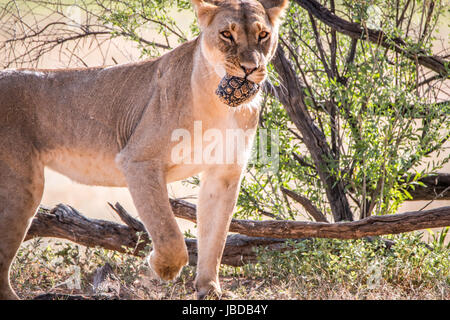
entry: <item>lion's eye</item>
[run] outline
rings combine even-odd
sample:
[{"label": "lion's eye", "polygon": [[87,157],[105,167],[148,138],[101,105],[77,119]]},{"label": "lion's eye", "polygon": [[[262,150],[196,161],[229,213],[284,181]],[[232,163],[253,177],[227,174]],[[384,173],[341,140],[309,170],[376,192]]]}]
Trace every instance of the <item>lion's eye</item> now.
[{"label": "lion's eye", "polygon": [[268,37],[269,33],[265,31],[262,31],[259,35],[259,40],[262,40]]},{"label": "lion's eye", "polygon": [[220,33],[221,36],[231,41],[233,41],[233,37],[231,33],[232,32],[226,31],[224,31]]}]

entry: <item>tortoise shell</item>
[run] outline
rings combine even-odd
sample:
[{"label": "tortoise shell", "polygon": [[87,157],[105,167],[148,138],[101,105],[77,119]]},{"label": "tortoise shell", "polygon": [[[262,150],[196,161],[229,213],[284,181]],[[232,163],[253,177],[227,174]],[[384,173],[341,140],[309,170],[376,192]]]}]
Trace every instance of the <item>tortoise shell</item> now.
[{"label": "tortoise shell", "polygon": [[244,78],[234,77],[236,76],[225,75],[220,82],[218,87],[215,93],[216,93],[221,101],[231,107],[235,107],[254,97],[259,90],[260,86],[253,82]]}]

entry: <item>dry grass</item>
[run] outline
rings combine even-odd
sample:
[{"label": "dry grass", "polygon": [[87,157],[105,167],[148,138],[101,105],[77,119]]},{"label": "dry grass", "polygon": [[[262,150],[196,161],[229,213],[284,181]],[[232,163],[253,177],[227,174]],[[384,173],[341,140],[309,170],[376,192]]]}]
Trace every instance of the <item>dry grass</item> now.
[{"label": "dry grass", "polygon": [[[262,249],[259,253],[259,263],[240,267],[222,266],[220,279],[224,294],[223,299],[266,300],[282,300],[286,299],[307,300],[415,299],[422,300],[434,299],[445,300],[450,299],[450,246],[440,243],[437,236],[427,244],[422,241],[422,235],[416,233],[393,237],[396,244],[390,249],[385,248],[382,242],[369,243],[365,240],[347,241],[318,239],[291,246],[291,251],[282,252],[269,252]],[[80,294],[92,299],[106,298],[111,299],[154,299],[159,300],[194,299],[194,287],[195,267],[185,267],[175,281],[163,282],[156,278],[142,259],[133,256],[100,249],[89,249],[70,243],[51,241],[46,245],[40,240],[33,240],[22,246],[12,270],[12,282],[20,298],[31,299],[40,294],[47,293]],[[117,290],[97,292],[93,291],[93,279],[95,271],[106,262],[113,267]],[[74,273],[75,267],[80,269],[80,285],[77,289],[70,280]]]}]

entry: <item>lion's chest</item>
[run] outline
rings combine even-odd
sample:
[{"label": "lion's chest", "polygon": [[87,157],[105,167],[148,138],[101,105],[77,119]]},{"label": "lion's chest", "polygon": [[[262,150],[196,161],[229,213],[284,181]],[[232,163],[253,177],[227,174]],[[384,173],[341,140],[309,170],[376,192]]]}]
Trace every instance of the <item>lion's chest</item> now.
[{"label": "lion's chest", "polygon": [[[168,181],[176,181],[194,175],[207,169],[213,166],[217,168],[224,165],[238,165],[243,167],[249,158],[256,130],[256,121],[246,121],[243,125],[236,120],[233,116],[226,116],[215,121],[196,120],[189,129],[183,128],[177,129],[172,132],[171,141]],[[257,119],[257,113],[253,116]]]}]

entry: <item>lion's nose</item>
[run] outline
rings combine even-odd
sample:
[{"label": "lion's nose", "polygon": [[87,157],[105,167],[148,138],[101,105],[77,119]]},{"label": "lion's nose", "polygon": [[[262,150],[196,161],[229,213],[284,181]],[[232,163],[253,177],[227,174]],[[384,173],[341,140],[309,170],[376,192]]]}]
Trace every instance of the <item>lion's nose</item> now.
[{"label": "lion's nose", "polygon": [[247,76],[254,72],[258,67],[259,66],[253,63],[243,64],[241,62],[241,67],[246,75]]}]

